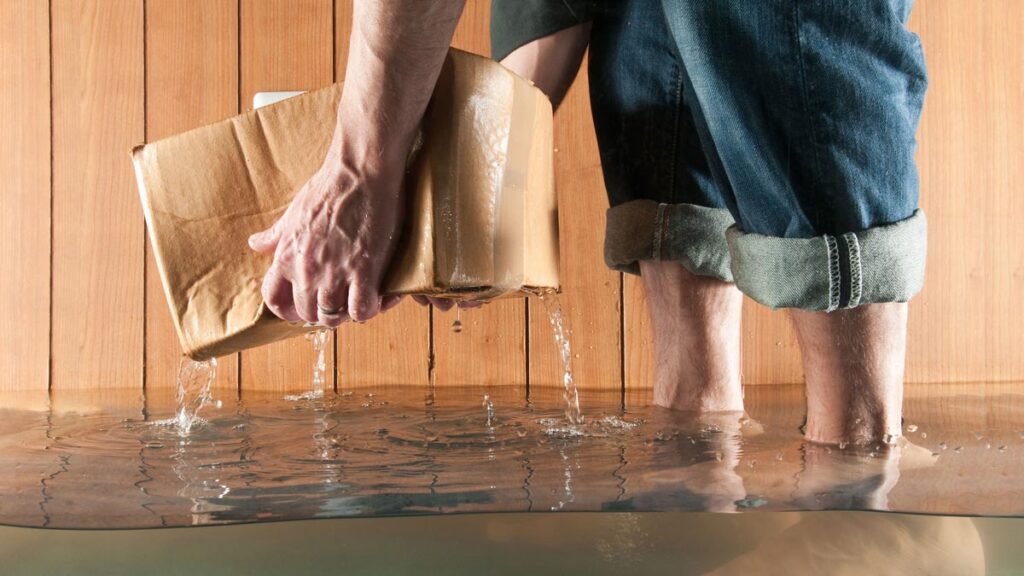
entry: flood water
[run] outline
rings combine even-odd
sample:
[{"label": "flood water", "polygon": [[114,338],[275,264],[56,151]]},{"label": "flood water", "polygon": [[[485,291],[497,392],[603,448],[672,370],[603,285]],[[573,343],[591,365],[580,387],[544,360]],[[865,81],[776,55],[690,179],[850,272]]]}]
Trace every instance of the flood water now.
[{"label": "flood water", "polygon": [[1024,516],[1024,398],[1013,385],[908,386],[905,431],[907,442],[894,447],[831,448],[803,443],[799,431],[803,415],[802,390],[795,386],[755,386],[746,388],[747,417],[700,417],[647,407],[644,394],[610,395],[588,392],[582,396],[584,423],[573,427],[566,421],[562,390],[517,388],[466,389],[459,388],[328,391],[321,398],[287,400],[280,394],[211,391],[218,402],[203,409],[202,421],[186,432],[173,424],[177,408],[173,390],[152,390],[144,397],[136,393],[56,391],[49,394],[5,394],[0,401],[0,523],[19,526],[83,528],[161,527],[358,516],[441,514],[473,512],[599,511],[606,512],[675,511],[756,512],[798,510],[875,510],[954,515]]},{"label": "flood water", "polygon": [[751,514],[669,513],[548,513],[340,519],[157,530],[51,530],[0,527],[0,558],[5,576],[65,575],[90,576],[209,574],[249,576],[291,574],[308,576],[341,574],[566,575],[577,574],[621,576],[625,574],[745,576],[754,575],[849,575],[1008,576],[1021,574],[1024,558],[1019,536],[1022,520],[844,512],[763,512]]}]

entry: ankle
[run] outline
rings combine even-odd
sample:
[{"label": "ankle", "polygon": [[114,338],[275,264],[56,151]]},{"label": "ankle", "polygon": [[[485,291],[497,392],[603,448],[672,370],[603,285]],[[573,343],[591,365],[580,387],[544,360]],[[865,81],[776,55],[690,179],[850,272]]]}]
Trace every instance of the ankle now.
[{"label": "ankle", "polygon": [[654,404],[677,410],[713,412],[742,410],[742,391],[740,383],[740,320],[742,312],[742,296],[734,285],[718,279],[694,275],[675,262],[640,262],[653,332],[655,365]]},{"label": "ankle", "polygon": [[794,310],[791,314],[801,347],[807,390],[807,420],[805,435],[808,441],[831,444],[868,444],[893,441],[900,436],[901,423],[907,308],[905,303],[870,304],[856,309],[826,313]]}]

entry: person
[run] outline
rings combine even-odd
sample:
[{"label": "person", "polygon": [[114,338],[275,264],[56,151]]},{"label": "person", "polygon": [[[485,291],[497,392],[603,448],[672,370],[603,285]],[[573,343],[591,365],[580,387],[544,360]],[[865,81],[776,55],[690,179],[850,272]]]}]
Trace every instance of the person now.
[{"label": "person", "polygon": [[[558,104],[588,48],[592,108],[609,202],[605,242],[605,261],[614,269],[641,275],[650,309],[656,361],[654,402],[673,409],[706,412],[743,410],[740,371],[740,325],[742,294],[773,308],[788,308],[799,339],[807,388],[806,439],[831,444],[893,441],[900,435],[908,302],[923,286],[927,229],[919,207],[914,138],[927,82],[921,43],[906,27],[912,0],[815,1],[787,0],[493,0],[492,43],[495,58],[532,80]],[[464,2],[436,0],[355,1],[345,93],[339,106],[339,129],[322,168],[300,191],[278,223],[250,239],[251,248],[275,255],[262,289],[270,309],[283,318],[333,326],[348,319],[364,322],[397,301],[379,294],[381,276],[394,247],[402,216],[401,169],[453,34]]]}]

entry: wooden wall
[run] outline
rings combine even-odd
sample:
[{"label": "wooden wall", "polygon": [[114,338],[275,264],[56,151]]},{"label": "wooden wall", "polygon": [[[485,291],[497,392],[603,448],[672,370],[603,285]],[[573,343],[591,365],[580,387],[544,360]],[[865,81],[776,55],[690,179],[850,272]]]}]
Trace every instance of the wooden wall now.
[{"label": "wooden wall", "polygon": [[[255,91],[311,89],[343,78],[351,18],[350,0],[2,0],[0,10],[0,389],[135,388],[172,386],[179,352],[146,238],[127,150],[134,145],[208,123],[249,108]],[[932,81],[919,138],[923,202],[931,227],[927,286],[911,307],[909,381],[1024,381],[1024,348],[1019,334],[1024,293],[1024,56],[1015,36],[1024,26],[1024,1],[986,0],[984,10],[958,0],[920,0],[911,25],[923,38]],[[462,314],[465,329],[457,335],[449,328],[454,316],[407,302],[373,323],[342,327],[332,341],[329,362],[338,388],[372,384],[453,385],[474,384],[547,386],[559,383],[559,368],[544,310],[536,301],[508,300]],[[605,199],[583,72],[557,116],[555,150],[562,236],[564,302],[570,316],[578,382],[585,388],[638,389],[649,385],[652,367],[643,297],[637,279],[607,271],[601,257]],[[801,381],[797,343],[784,315],[750,304],[744,315],[744,379],[751,384]],[[292,390],[309,386],[311,351],[306,341],[296,339],[222,359],[218,386]],[[470,0],[454,45],[487,55],[488,0]]]}]

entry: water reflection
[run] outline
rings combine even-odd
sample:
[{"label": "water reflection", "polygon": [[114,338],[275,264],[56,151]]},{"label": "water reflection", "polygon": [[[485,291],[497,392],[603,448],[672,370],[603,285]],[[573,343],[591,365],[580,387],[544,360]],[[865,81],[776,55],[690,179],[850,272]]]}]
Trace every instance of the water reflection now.
[{"label": "water reflection", "polygon": [[803,443],[798,428],[802,414],[790,390],[748,389],[749,415],[694,416],[655,408],[621,408],[617,395],[586,394],[588,419],[580,426],[566,427],[558,391],[534,391],[528,403],[519,389],[466,390],[438,388],[428,403],[419,391],[383,390],[335,394],[299,401],[285,401],[277,395],[247,393],[205,413],[207,421],[183,434],[175,427],[154,424],[175,414],[171,394],[127,395],[63,391],[30,403],[3,402],[0,417],[0,523],[52,527],[116,527],[193,525],[326,517],[494,511],[611,511],[892,510],[955,514],[1023,515],[1024,499],[1018,480],[1024,471],[1024,440],[1017,433],[1024,419],[1021,397],[1000,389],[991,394],[910,394],[906,443],[846,450]]}]

